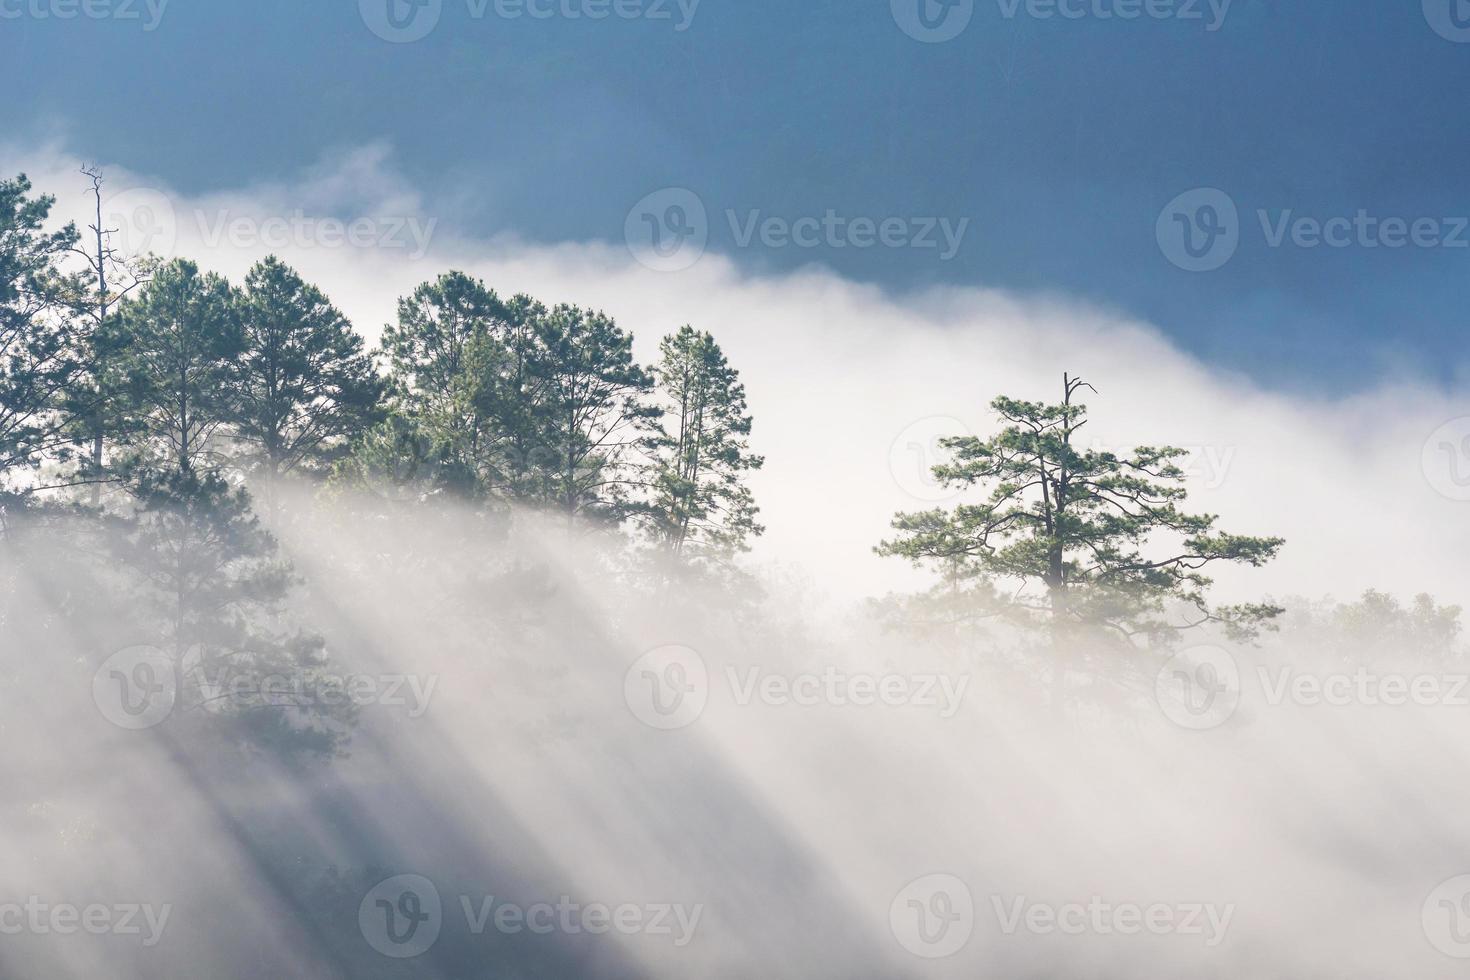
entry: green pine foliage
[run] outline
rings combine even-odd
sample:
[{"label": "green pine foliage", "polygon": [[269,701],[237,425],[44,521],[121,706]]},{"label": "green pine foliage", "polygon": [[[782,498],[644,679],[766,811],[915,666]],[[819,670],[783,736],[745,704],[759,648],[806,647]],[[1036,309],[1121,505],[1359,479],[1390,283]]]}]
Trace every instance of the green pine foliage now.
[{"label": "green pine foliage", "polygon": [[1282,611],[1269,603],[1214,607],[1208,600],[1210,566],[1232,563],[1258,567],[1275,557],[1284,543],[1280,538],[1235,535],[1217,530],[1215,516],[1187,513],[1184,474],[1176,462],[1186,451],[1170,447],[1139,447],[1125,455],[1079,447],[1076,434],[1087,424],[1087,408],[1075,398],[1086,382],[1067,376],[1061,403],[1049,404],[998,396],[990,406],[1005,424],[989,439],[968,436],[942,440],[950,458],[934,468],[935,477],[954,487],[979,491],[980,499],[945,510],[898,514],[892,523],[897,536],[879,545],[877,552],[940,570],[951,589],[977,589],[997,610],[1018,622],[1050,631],[1059,638],[1083,633],[1166,647],[1185,631],[1215,624],[1234,637],[1249,638]]},{"label": "green pine foliage", "polygon": [[753,427],[742,382],[713,336],[687,325],[661,341],[659,362],[654,371],[662,410],[649,441],[652,458],[652,499],[647,522],[655,538],[674,556],[697,562],[722,562],[750,548],[750,541],[765,530],[756,520],[759,510],[744,477],[762,467],[765,460],[749,451],[749,437]]},{"label": "green pine foliage", "polygon": [[238,298],[243,343],[235,374],[235,399],[229,417],[230,434],[238,447],[234,464],[264,477],[267,488],[280,477],[298,473],[322,474],[346,451],[351,439],[378,418],[383,387],[359,334],[318,288],[303,281],[299,274],[272,256],[251,268]]},{"label": "green pine foliage", "polygon": [[64,456],[69,450],[62,404],[80,371],[78,353],[83,337],[67,314],[67,298],[77,287],[61,270],[60,262],[77,241],[77,231],[70,225],[50,233],[44,228],[55,199],[48,196],[31,196],[31,185],[24,175],[0,181],[0,488],[12,484],[46,460]]}]

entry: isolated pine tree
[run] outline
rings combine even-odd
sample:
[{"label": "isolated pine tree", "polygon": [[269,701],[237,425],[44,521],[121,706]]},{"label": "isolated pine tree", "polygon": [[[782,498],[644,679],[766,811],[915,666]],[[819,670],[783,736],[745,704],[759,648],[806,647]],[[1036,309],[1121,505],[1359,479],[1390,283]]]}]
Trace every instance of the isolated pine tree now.
[{"label": "isolated pine tree", "polygon": [[1015,621],[1046,630],[1060,642],[1085,635],[1167,645],[1186,630],[1215,624],[1234,637],[1249,637],[1281,611],[1263,603],[1214,608],[1208,600],[1210,566],[1225,563],[1259,566],[1273,558],[1284,544],[1280,538],[1240,536],[1216,531],[1216,516],[1188,514],[1179,508],[1187,498],[1183,473],[1175,462],[1187,452],[1172,447],[1140,447],[1125,456],[1077,447],[1076,436],[1087,420],[1087,408],[1074,399],[1086,383],[1066,376],[1061,404],[1027,402],[1001,396],[991,406],[1007,424],[988,440],[970,436],[942,440],[950,459],[934,468],[935,477],[957,488],[981,490],[983,499],[947,510],[899,514],[892,523],[897,535],[876,550],[942,571],[950,583],[973,581]]}]

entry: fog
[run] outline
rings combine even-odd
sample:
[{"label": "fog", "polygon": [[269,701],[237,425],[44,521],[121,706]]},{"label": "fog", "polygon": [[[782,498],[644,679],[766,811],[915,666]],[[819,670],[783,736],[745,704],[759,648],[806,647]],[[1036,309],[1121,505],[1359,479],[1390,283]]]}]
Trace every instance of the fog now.
[{"label": "fog", "polygon": [[[762,277],[714,254],[677,276],[653,272],[605,241],[536,245],[444,227],[415,256],[349,248],[278,248],[374,338],[400,295],[446,268],[464,268],[498,289],[602,307],[637,334],[640,357],[684,321],[716,333],[747,385],[765,469],[751,480],[768,530],[733,581],[685,580],[626,543],[526,514],[410,494],[287,489],[262,513],[296,579],[272,628],[321,636],[325,656],[212,676],[185,650],[167,650],[134,596],[150,584],[118,557],[128,546],[108,521],[65,510],[7,516],[0,557],[0,769],[6,785],[0,904],[0,975],[22,977],[1158,977],[1457,976],[1470,941],[1470,829],[1464,828],[1470,671],[1460,639],[1422,636],[1408,612],[1350,606],[1366,589],[1466,602],[1463,397],[1390,370],[1372,391],[1273,391],[1204,365],[1147,325],[1067,300],[965,288],[892,296],[821,270]],[[941,434],[992,432],[991,397],[1055,398],[1063,369],[1093,381],[1094,446],[1184,445],[1192,504],[1237,531],[1286,537],[1279,562],[1219,576],[1221,601],[1277,599],[1289,612],[1257,648],[1202,635],[1178,654],[1072,649],[1063,657],[995,624],[934,625],[891,598],[926,587],[926,576],[871,553],[895,511],[954,503],[928,476]],[[112,167],[118,185],[162,194],[174,214],[419,214],[432,208],[373,146],[286,183],[197,198]],[[78,160],[53,147],[8,147],[0,171],[26,170],[44,192],[73,187]],[[206,242],[181,222],[170,247],[236,278],[264,249]]]},{"label": "fog", "polygon": [[[985,288],[939,288],[898,295],[843,279],[817,265],[791,275],[760,275],[713,251],[682,273],[657,272],[638,264],[620,240],[629,202],[609,202],[608,241],[528,244],[506,229],[455,226],[456,201],[427,194],[398,170],[391,146],[373,145],[338,152],[291,178],[207,194],[184,194],[160,178],[106,163],[117,222],[134,248],[143,240],[128,219],[142,205],[155,232],[145,240],[159,254],[187,256],[238,281],[249,266],[273,251],[326,291],[371,342],[393,315],[396,299],[449,268],[466,270],[506,296],[517,292],[604,309],[634,334],[638,357],[649,361],[661,336],[687,322],[713,333],[741,372],[757,422],[752,444],[769,462],[752,480],[767,531],[752,558],[814,578],[820,592],[837,600],[924,585],[901,564],[870,555],[895,511],[955,502],[929,480],[940,434],[993,431],[989,400],[1002,393],[1033,399],[1057,398],[1063,370],[1096,385],[1088,440],[1104,448],[1166,443],[1191,449],[1191,501],[1242,529],[1285,536],[1290,543],[1279,560],[1240,581],[1221,575],[1222,600],[1263,593],[1353,596],[1370,587],[1470,604],[1462,570],[1470,538],[1462,460],[1438,449],[1470,434],[1465,418],[1466,378],[1449,390],[1385,362],[1377,385],[1359,390],[1274,390],[1204,363],[1146,323],[1063,296],[1023,296]],[[265,220],[305,216],[415,218],[422,228],[437,219],[427,248],[323,247],[309,240],[279,247],[211,232],[226,218],[258,233]],[[87,222],[79,156],[56,144],[0,146],[4,170],[28,172],[39,190],[56,193],[58,218]]]},{"label": "fog", "polygon": [[[859,601],[822,607],[794,576],[715,590],[650,574],[620,543],[517,515],[475,513],[440,500],[332,496],[288,493],[270,522],[301,580],[286,618],[326,637],[328,667],[291,705],[347,691],[358,708],[342,758],[297,760],[229,727],[181,672],[162,720],[118,712],[144,674],[114,688],[108,656],[142,641],[115,605],[77,586],[80,567],[123,589],[126,573],[94,564],[105,533],[74,517],[11,530],[5,570],[4,761],[7,795],[0,953],[4,976],[412,977],[1307,976],[1458,976],[1460,890],[1438,886],[1467,871],[1462,770],[1468,708],[1459,655],[1289,624],[1260,648],[1191,647],[1177,660],[1075,651],[1064,708],[1054,706],[1049,662],[1002,630],[922,629]],[[1291,678],[1342,676],[1322,697]],[[381,898],[399,915],[393,940]]]}]

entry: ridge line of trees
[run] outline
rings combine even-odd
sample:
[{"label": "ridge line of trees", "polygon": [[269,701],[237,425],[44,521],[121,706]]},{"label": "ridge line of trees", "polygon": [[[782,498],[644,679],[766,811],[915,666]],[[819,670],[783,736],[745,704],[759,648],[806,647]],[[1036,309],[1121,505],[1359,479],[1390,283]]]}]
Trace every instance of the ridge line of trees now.
[{"label": "ridge line of trees", "polygon": [[73,226],[46,231],[54,198],[34,195],[24,175],[0,182],[0,488],[19,506],[48,491],[86,491],[96,508],[107,485],[114,500],[134,494],[150,473],[149,496],[157,497],[159,473],[193,474],[248,484],[269,508],[280,480],[291,476],[340,487],[371,488],[399,500],[450,494],[491,505],[513,504],[559,515],[572,527],[628,527],[686,565],[725,566],[763,532],[745,477],[764,462],[747,447],[752,423],[740,378],[711,334],[686,326],[663,339],[658,363],[645,368],[633,356],[633,336],[604,312],[517,295],[505,299],[466,272],[448,271],[403,297],[374,352],[324,293],[274,255],[255,264],[238,286],[186,259],[123,259],[112,250],[102,221],[100,172],[84,169],[100,205],[87,243]]}]

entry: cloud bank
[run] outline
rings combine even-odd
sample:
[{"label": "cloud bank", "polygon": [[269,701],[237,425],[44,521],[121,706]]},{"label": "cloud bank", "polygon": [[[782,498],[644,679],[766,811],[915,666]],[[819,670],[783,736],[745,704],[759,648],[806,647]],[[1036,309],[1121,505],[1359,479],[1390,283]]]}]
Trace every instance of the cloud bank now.
[{"label": "cloud bank", "polygon": [[[752,560],[794,568],[835,599],[911,587],[923,580],[899,563],[870,554],[894,512],[949,504],[954,498],[927,478],[941,435],[992,430],[988,401],[997,394],[1055,400],[1064,370],[1092,381],[1090,437],[1101,448],[1166,443],[1189,448],[1193,506],[1221,515],[1226,530],[1285,536],[1289,543],[1280,560],[1264,570],[1222,575],[1222,596],[1356,594],[1370,586],[1397,593],[1433,592],[1445,601],[1470,601],[1461,571],[1470,536],[1470,399],[1411,376],[1385,378],[1369,389],[1323,397],[1269,389],[1191,358],[1149,324],[1052,296],[1022,296],[981,288],[938,288],[896,296],[814,266],[790,275],[752,275],[726,256],[707,254],[682,272],[658,272],[641,264],[621,241],[528,246],[507,229],[468,237],[435,208],[458,193],[414,186],[395,170],[389,148],[375,144],[338,153],[290,179],[185,196],[150,176],[108,164],[108,212],[126,245],[189,257],[234,279],[272,251],[316,281],[373,341],[401,295],[448,268],[469,270],[503,294],[519,293],[602,308],[635,334],[640,357],[651,359],[659,337],[687,322],[714,333],[744,377],[756,419],[753,447],[769,461],[753,482],[768,530]],[[57,215],[90,222],[80,157],[54,143],[0,150],[0,170],[28,173],[38,189],[58,196]]]}]

